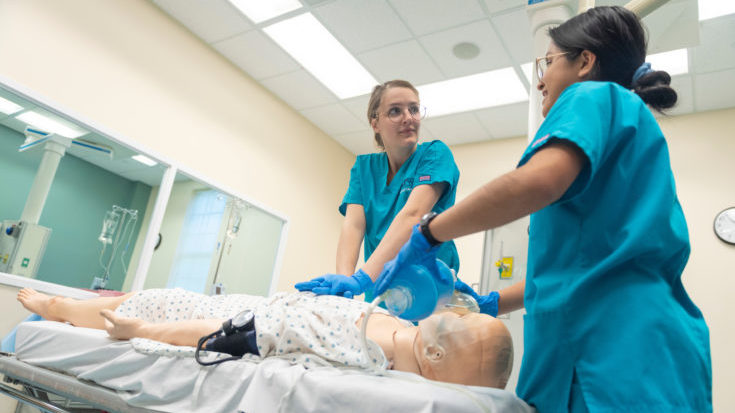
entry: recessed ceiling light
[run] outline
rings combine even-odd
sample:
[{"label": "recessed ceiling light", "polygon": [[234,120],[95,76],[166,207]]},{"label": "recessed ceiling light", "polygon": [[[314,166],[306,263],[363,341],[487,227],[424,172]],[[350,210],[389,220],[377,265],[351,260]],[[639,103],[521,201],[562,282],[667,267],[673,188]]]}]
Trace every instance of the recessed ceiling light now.
[{"label": "recessed ceiling light", "polygon": [[428,116],[437,116],[524,101],[528,99],[528,94],[513,68],[509,67],[501,69],[429,84],[417,87],[422,105],[426,106]]},{"label": "recessed ceiling light", "polygon": [[1,97],[0,98],[0,112],[1,112],[5,114],[10,115],[19,111],[23,109],[23,107]]},{"label": "recessed ceiling light", "polygon": [[291,11],[301,8],[302,4],[297,0],[229,0],[233,5],[243,13],[251,20],[255,23],[258,23],[278,16]]},{"label": "recessed ceiling light", "polygon": [[688,73],[688,53],[686,48],[659,53],[647,56],[645,61],[650,62],[653,70],[661,70],[665,71],[671,76]]},{"label": "recessed ceiling light", "polygon": [[344,47],[312,14],[306,13],[301,15],[285,20],[264,28],[264,32],[268,35],[308,71],[341,99],[347,98],[369,93],[378,82],[373,77]]},{"label": "recessed ceiling light", "polygon": [[31,126],[38,128],[47,132],[53,133],[72,139],[86,134],[89,132],[69,122],[61,119],[57,119],[51,115],[43,114],[33,110],[32,111],[28,111],[16,116],[16,119],[20,120]]},{"label": "recessed ceiling light", "polygon": [[458,58],[464,60],[471,60],[479,55],[480,51],[479,47],[475,44],[470,42],[462,42],[455,45],[452,49],[453,54]]},{"label": "recessed ceiling light", "polygon": [[701,21],[735,13],[735,1],[731,0],[698,0],[699,20]]},{"label": "recessed ceiling light", "polygon": [[138,154],[131,157],[133,159],[140,163],[141,163],[147,166],[153,166],[157,164],[157,162],[143,155]]}]

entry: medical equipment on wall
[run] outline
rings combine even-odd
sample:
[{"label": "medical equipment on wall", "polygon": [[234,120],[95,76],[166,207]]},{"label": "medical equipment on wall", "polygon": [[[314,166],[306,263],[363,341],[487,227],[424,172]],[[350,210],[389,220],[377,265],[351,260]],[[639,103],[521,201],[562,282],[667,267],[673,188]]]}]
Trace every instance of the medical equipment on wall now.
[{"label": "medical equipment on wall", "polygon": [[[120,262],[123,269],[123,274],[127,272],[125,261],[125,256],[130,247],[132,237],[138,217],[138,211],[133,209],[127,209],[113,204],[113,209],[107,211],[103,220],[102,230],[98,238],[102,245],[99,261],[103,269],[103,273],[101,277],[94,277],[91,287],[93,289],[104,289],[109,279],[112,266],[120,246],[124,244],[120,257]],[[108,246],[110,246],[111,250],[106,264],[102,263]]]},{"label": "medical equipment on wall", "polygon": [[50,228],[45,227],[23,221],[4,220],[0,226],[0,272],[35,278],[51,232]]},{"label": "medical equipment on wall", "polygon": [[232,243],[238,234],[242,220],[242,215],[249,207],[243,200],[236,199],[230,199],[227,203],[227,208],[229,208],[229,213],[224,240],[218,242],[219,254],[210,291],[210,295],[220,295],[225,294],[225,287],[223,283],[217,281],[221,262],[226,248],[228,255],[232,247]]}]

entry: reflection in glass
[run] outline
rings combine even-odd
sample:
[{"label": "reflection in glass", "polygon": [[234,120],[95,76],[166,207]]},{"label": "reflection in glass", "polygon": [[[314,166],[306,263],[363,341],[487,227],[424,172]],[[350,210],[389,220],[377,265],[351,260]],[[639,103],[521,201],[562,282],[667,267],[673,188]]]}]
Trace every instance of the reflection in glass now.
[{"label": "reflection in glass", "polygon": [[[126,259],[126,255],[131,246],[130,242],[137,224],[138,214],[137,210],[124,208],[114,205],[112,210],[107,211],[103,223],[103,228],[98,240],[102,242],[102,248],[100,253],[99,262],[103,269],[102,277],[94,277],[91,287],[93,289],[104,289],[110,277],[111,269],[119,248],[123,244],[124,246],[119,258],[123,273],[127,273]],[[112,244],[107,264],[102,263],[108,245]]]}]

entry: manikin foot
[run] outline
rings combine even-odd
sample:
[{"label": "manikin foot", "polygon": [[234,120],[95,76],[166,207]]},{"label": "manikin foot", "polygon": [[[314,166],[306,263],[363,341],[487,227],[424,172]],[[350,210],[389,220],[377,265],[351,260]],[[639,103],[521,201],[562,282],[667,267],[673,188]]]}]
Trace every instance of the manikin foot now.
[{"label": "manikin foot", "polygon": [[145,323],[145,321],[139,319],[120,316],[116,314],[111,310],[107,309],[100,310],[100,314],[105,320],[105,329],[112,338],[123,340],[141,336],[141,329]]},{"label": "manikin foot", "polygon": [[27,310],[39,315],[45,319],[53,321],[62,321],[54,317],[49,314],[49,308],[55,299],[55,297],[40,293],[31,288],[23,288],[18,292],[17,299]]}]

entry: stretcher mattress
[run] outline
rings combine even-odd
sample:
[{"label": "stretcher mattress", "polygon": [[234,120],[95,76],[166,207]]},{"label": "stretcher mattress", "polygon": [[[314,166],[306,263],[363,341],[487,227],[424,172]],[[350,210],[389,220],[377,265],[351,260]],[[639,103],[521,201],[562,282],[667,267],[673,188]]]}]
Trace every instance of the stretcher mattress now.
[{"label": "stretcher mattress", "polygon": [[40,321],[21,323],[18,328],[16,342],[16,357],[29,364],[66,373],[114,390],[125,401],[131,405],[164,412],[328,412],[350,411],[371,412],[405,411],[416,412],[477,412],[532,413],[533,409],[509,391],[436,382],[406,372],[390,371],[380,376],[356,369],[329,367],[308,369],[279,358],[270,358],[258,363],[242,360],[230,361],[214,366],[202,367],[184,350],[181,357],[144,354],[135,350],[130,342],[110,339],[104,331],[75,327],[57,322]]}]

